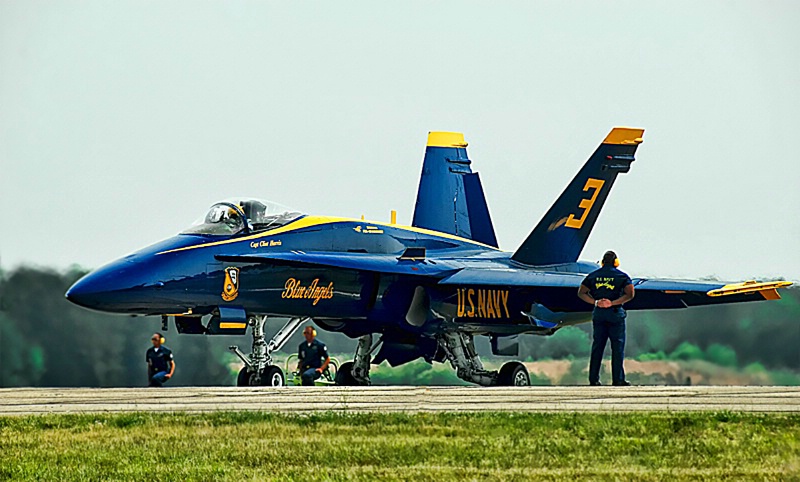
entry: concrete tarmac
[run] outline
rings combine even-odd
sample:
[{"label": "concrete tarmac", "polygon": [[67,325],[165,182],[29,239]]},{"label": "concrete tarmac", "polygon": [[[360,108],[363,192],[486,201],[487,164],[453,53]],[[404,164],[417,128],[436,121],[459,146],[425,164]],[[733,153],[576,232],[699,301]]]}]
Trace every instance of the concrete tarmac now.
[{"label": "concrete tarmac", "polygon": [[88,389],[80,388],[14,388],[0,389],[0,416],[59,413],[181,412],[240,411],[259,411],[303,413],[315,411],[358,412],[459,412],[482,411],[528,412],[718,411],[751,412],[800,412],[800,387],[679,386],[605,387],[570,386],[552,387],[434,387],[374,386],[370,387],[217,387],[129,388]]}]

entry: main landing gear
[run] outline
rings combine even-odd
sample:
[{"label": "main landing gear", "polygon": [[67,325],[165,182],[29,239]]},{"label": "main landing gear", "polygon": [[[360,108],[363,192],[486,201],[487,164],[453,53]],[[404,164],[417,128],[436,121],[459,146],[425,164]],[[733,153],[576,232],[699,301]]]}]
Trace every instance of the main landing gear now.
[{"label": "main landing gear", "polygon": [[463,380],[485,386],[530,386],[530,378],[526,367],[520,362],[509,362],[503,365],[499,372],[486,370],[483,365],[475,349],[472,335],[458,332],[451,332],[440,335],[437,340],[451,364],[456,371],[457,376]]},{"label": "main landing gear", "polygon": [[373,344],[373,338],[372,334],[367,334],[359,338],[358,344],[353,361],[344,363],[337,369],[335,381],[337,385],[346,386],[363,386],[370,385],[369,371],[372,353],[380,346],[380,340]]},{"label": "main landing gear", "polygon": [[285,376],[281,368],[273,364],[271,354],[280,349],[303,323],[309,321],[311,318],[291,318],[273,337],[270,341],[266,342],[264,327],[268,316],[252,316],[247,320],[252,329],[253,342],[252,352],[249,356],[244,354],[236,345],[228,348],[241,359],[245,365],[241,370],[237,379],[237,386],[286,386]]}]

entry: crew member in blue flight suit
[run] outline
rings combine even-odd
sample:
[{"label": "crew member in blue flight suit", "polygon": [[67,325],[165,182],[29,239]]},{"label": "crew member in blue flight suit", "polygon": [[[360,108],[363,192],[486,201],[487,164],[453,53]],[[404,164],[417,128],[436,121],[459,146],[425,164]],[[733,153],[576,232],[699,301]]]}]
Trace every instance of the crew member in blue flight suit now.
[{"label": "crew member in blue flight suit", "polygon": [[603,257],[600,268],[586,276],[578,290],[578,297],[595,306],[593,313],[593,341],[591,351],[589,371],[589,383],[593,386],[601,385],[599,378],[599,371],[607,340],[611,341],[612,357],[612,385],[617,386],[629,386],[630,384],[625,378],[623,366],[625,338],[625,325],[626,313],[622,305],[635,297],[634,287],[630,277],[618,269],[619,261],[614,251],[607,251]]},{"label": "crew member in blue flight suit", "polygon": [[163,345],[165,338],[161,333],[154,333],[151,338],[152,346],[146,351],[146,361],[148,365],[148,378],[150,387],[162,387],[165,382],[173,376],[175,369],[175,364],[172,352],[169,348]]},{"label": "crew member in blue flight suit", "polygon": [[306,326],[303,332],[305,339],[300,345],[298,351],[298,371],[301,373],[302,385],[307,386],[313,386],[316,379],[320,378],[330,363],[330,358],[325,344],[315,339],[316,335],[316,330],[311,326]]}]

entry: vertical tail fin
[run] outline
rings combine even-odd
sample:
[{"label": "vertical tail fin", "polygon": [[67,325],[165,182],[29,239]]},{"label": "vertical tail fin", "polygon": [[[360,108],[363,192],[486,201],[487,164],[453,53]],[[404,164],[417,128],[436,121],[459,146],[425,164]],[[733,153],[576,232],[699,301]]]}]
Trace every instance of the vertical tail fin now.
[{"label": "vertical tail fin", "polygon": [[618,174],[628,172],[638,146],[642,141],[643,129],[617,127],[612,130],[574,178],[527,238],[513,255],[512,259],[518,262],[536,266],[568,263],[577,261]]},{"label": "vertical tail fin", "polygon": [[451,132],[430,132],[426,149],[412,224],[414,226],[456,235],[496,247],[498,245],[478,172],[473,174],[470,167],[471,162],[468,158],[463,134]]}]

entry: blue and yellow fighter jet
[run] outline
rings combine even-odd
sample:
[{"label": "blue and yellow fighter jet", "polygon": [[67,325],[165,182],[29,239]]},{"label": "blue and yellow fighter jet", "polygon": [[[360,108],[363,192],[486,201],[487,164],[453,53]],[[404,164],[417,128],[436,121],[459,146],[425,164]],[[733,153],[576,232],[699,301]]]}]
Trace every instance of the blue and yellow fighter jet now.
[{"label": "blue and yellow fighter jet", "polygon": [[[245,364],[238,378],[238,385],[284,385],[284,372],[273,363],[272,356],[301,324],[312,318],[319,327],[359,339],[353,362],[342,363],[335,380],[342,385],[368,385],[370,365],[386,361],[394,367],[421,357],[430,362],[448,360],[460,378],[482,385],[529,385],[529,374],[522,363],[508,362],[498,371],[485,370],[472,342],[476,335],[489,336],[494,354],[517,356],[519,334],[551,335],[564,326],[590,321],[592,307],[576,297],[577,290],[585,274],[597,268],[598,264],[577,260],[618,175],[629,171],[644,130],[631,128],[613,129],[514,254],[499,249],[479,175],[472,171],[462,133],[429,132],[412,226],[371,221],[309,215],[256,199],[244,199],[215,203],[201,222],[168,239],[102,267],[80,279],[66,294],[69,300],[87,308],[116,313],[162,316],[164,329],[172,316],[180,334],[241,335],[251,326],[253,345],[250,356],[231,346]],[[780,299],[777,290],[790,282],[748,282],[736,284],[635,278],[636,298],[625,305],[628,310],[683,308],[702,305]],[[265,337],[265,325],[270,317],[289,320],[269,342]]]}]

